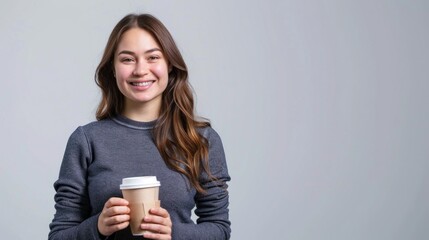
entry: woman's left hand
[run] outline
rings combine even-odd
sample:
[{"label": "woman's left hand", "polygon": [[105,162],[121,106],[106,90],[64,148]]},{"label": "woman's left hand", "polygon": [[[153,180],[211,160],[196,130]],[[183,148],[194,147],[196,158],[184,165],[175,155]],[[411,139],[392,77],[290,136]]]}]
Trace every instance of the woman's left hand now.
[{"label": "woman's left hand", "polygon": [[163,239],[170,240],[172,231],[172,222],[169,215],[168,211],[160,207],[156,207],[149,210],[150,215],[144,217],[143,223],[141,225],[141,229],[150,231],[144,233],[144,237],[150,239]]}]

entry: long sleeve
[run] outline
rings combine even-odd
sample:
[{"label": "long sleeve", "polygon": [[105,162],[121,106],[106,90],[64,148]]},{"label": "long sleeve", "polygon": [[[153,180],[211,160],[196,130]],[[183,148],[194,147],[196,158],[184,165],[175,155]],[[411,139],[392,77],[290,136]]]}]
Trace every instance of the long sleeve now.
[{"label": "long sleeve", "polygon": [[189,223],[191,224],[179,223],[173,226],[173,239],[229,239],[231,233],[229,217],[229,211],[228,207],[229,203],[229,195],[227,189],[228,186],[226,182],[230,181],[223,146],[220,137],[213,129],[210,128],[205,130],[206,136],[209,142],[209,164],[212,175],[217,178],[217,181],[210,181],[207,174],[202,174],[200,182],[206,191],[205,195],[197,193],[195,197],[196,208],[195,213],[198,217],[197,224]]},{"label": "long sleeve", "polygon": [[55,206],[56,212],[50,227],[49,240],[56,240],[83,239],[96,240],[100,239],[97,228],[98,214],[91,216],[91,210],[88,192],[87,175],[87,170],[91,162],[91,154],[88,142],[82,128],[78,127],[70,137],[67,144],[58,180],[53,184],[56,191],[55,198]]},{"label": "long sleeve", "polygon": [[[228,200],[227,183],[230,179],[228,172],[222,143],[218,134],[210,127],[201,129],[201,134],[208,140],[209,148],[209,166],[212,174],[218,181],[211,181],[205,173],[200,176],[200,181],[207,194],[198,194],[190,185],[185,176],[169,168],[162,158],[154,142],[151,130],[156,122],[137,122],[118,116],[118,118],[96,121],[78,128],[73,132],[68,141],[58,179],[54,184],[56,213],[50,225],[49,240],[69,240],[74,239],[99,240],[105,238],[99,235],[97,225],[99,215],[103,208],[105,202],[112,197],[123,197],[119,187],[123,177],[144,176],[157,176],[161,182],[160,194],[161,206],[169,212],[173,224],[172,235],[174,240],[189,239],[229,239],[231,230],[228,213]],[[128,227],[111,235],[106,239],[135,239]],[[192,222],[191,211],[196,206],[195,214],[199,217],[196,223]]]}]

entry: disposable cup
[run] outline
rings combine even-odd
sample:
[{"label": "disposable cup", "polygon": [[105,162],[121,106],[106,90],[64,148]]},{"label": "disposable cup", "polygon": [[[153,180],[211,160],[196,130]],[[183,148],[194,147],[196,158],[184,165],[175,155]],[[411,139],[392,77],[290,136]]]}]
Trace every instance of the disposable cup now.
[{"label": "disposable cup", "polygon": [[140,228],[140,226],[144,217],[149,214],[149,209],[160,206],[159,196],[159,192],[160,182],[156,180],[156,176],[144,176],[138,177],[126,178],[122,179],[122,183],[120,186],[124,198],[129,202],[130,214],[130,226],[133,236],[141,236],[145,231]]}]

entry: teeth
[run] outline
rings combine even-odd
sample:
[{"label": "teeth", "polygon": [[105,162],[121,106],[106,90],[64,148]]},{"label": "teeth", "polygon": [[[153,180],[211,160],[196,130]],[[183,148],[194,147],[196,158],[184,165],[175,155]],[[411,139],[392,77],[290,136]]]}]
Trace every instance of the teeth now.
[{"label": "teeth", "polygon": [[151,84],[153,82],[148,81],[146,82],[132,82],[131,84],[135,86],[147,86]]}]

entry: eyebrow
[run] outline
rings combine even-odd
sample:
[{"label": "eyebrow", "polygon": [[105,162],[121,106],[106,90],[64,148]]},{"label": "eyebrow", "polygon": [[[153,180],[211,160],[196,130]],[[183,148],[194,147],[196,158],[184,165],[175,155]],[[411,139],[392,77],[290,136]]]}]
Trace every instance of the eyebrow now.
[{"label": "eyebrow", "polygon": [[[124,50],[120,52],[119,51],[118,55],[123,54],[135,55],[135,53],[131,51],[127,50]],[[144,54],[152,53],[153,52],[158,51],[163,52],[158,48],[153,48],[151,49],[150,49],[144,52]]]}]

